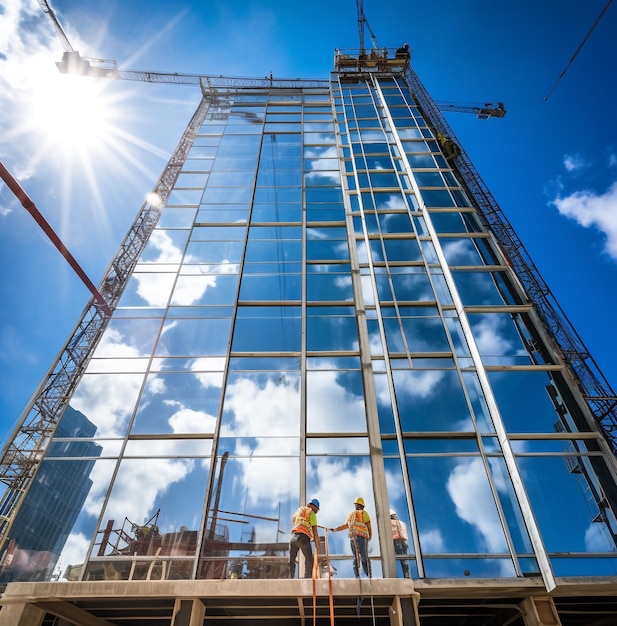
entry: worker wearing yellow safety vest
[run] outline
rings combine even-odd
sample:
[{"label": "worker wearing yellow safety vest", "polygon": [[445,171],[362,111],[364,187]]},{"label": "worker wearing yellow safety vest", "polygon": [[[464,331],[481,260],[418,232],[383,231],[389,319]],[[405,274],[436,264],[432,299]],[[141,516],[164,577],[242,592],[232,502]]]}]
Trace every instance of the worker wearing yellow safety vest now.
[{"label": "worker wearing yellow safety vest", "polygon": [[289,578],[295,578],[295,564],[298,551],[300,550],[304,556],[305,565],[304,568],[304,577],[309,579],[312,575],[313,563],[313,555],[311,547],[311,540],[315,541],[315,553],[318,554],[319,537],[317,527],[316,514],[319,510],[320,505],[318,499],[312,499],[306,505],[298,508],[293,517],[293,525],[289,545]]},{"label": "worker wearing yellow safety vest", "polygon": [[334,528],[330,528],[331,531],[336,532],[347,529],[352,553],[354,557],[353,562],[353,569],[355,577],[359,579],[359,563],[361,562],[364,573],[370,577],[370,564],[368,558],[368,542],[372,537],[372,531],[370,517],[368,513],[364,510],[365,506],[365,500],[361,497],[354,499],[354,510],[350,512],[344,524]]}]

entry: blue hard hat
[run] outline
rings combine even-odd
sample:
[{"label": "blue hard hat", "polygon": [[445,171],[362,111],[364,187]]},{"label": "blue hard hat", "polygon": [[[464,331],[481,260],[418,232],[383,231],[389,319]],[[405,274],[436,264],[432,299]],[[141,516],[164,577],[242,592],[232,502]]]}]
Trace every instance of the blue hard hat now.
[{"label": "blue hard hat", "polygon": [[313,505],[319,509],[320,508],[320,504],[318,500],[315,498],[311,500],[307,503],[310,505],[312,504]]}]

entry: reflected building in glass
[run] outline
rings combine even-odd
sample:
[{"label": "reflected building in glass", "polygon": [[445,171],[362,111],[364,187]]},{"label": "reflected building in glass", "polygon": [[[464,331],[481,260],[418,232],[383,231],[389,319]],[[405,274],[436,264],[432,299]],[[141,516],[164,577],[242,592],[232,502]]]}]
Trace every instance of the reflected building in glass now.
[{"label": "reflected building in glass", "polygon": [[[178,583],[201,580],[201,591],[186,593],[205,607],[205,622],[230,619],[224,591],[209,592],[208,580],[246,586],[234,595],[294,596],[290,618],[274,599],[267,610],[290,625],[311,608],[310,588],[287,580],[289,532],[294,511],[313,497],[320,499],[319,524],[338,527],[361,495],[371,518],[372,607],[354,578],[347,534],[322,530],[321,577],[334,582],[334,610],[342,617],[360,594],[377,623],[460,624],[455,615],[484,615],[504,624],[566,623],[571,598],[614,595],[617,574],[615,458],[609,411],[599,416],[585,377],[542,303],[508,246],[509,224],[486,208],[487,197],[464,152],[455,144],[405,58],[374,63],[356,54],[337,56],[336,70],[324,81],[202,81],[203,98],[157,188],[158,200],[144,206],[99,289],[115,304],[111,317],[87,315],[68,346],[82,340],[84,328],[94,328],[73,368],[74,389],[49,414],[49,436],[15,516],[5,493],[3,568],[9,543],[17,548],[38,490],[34,486],[52,472],[69,477],[88,464],[88,491],[62,542],[51,542],[52,560],[64,564],[70,598],[85,612],[97,612],[79,600],[79,585],[95,581],[121,584],[125,598],[135,581],[158,581],[177,604],[184,597]],[[82,412],[93,425],[88,442],[52,425],[64,410]],[[391,509],[407,527],[407,554],[393,548]],[[24,418],[20,433],[41,419],[47,385]],[[263,615],[260,602],[235,599],[252,619]],[[550,613],[557,621],[532,621]],[[22,572],[21,581],[38,580]]]}]

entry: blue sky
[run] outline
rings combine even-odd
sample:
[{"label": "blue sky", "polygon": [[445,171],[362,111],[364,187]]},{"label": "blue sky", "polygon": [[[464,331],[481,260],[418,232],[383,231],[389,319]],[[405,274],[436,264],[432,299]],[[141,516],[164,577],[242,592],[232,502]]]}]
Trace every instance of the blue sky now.
[{"label": "blue sky", "polygon": [[[504,101],[508,112],[505,118],[479,121],[472,115],[450,113],[447,119],[557,299],[613,387],[617,387],[614,322],[617,294],[617,87],[615,76],[617,7],[610,8],[548,100],[544,99],[607,1],[533,0],[497,3],[487,0],[365,0],[366,16],[381,46],[411,45],[413,67],[436,100],[455,102]],[[61,76],[54,65],[64,51],[52,25],[35,0],[0,0],[0,160],[13,173],[96,285],[100,281],[147,193],[153,188],[201,96],[195,87]],[[334,49],[359,47],[354,0],[287,2],[280,0],[219,0],[205,1],[123,0],[56,0],[52,4],[73,46],[85,56],[117,60],[120,68],[253,77],[326,78],[331,70]],[[4,185],[0,188],[0,434],[12,430],[21,412],[79,320],[91,294]]]}]

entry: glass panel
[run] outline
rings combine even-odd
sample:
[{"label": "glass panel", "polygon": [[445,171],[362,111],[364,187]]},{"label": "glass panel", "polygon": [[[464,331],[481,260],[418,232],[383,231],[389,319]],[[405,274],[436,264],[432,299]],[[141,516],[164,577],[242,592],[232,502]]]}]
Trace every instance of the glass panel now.
[{"label": "glass panel", "polygon": [[175,319],[166,322],[156,350],[156,355],[163,356],[170,354],[191,356],[208,355],[223,355],[227,353],[231,321],[227,319]]},{"label": "glass panel", "polygon": [[394,383],[402,430],[407,431],[473,431],[473,426],[460,381],[455,371],[433,370],[398,370],[393,372]]},{"label": "glass panel", "polygon": [[299,307],[239,307],[236,320],[232,345],[232,350],[240,352],[253,352],[299,351],[301,347],[301,312]]},{"label": "glass panel", "polygon": [[[224,399],[221,435],[227,437],[256,437],[265,435],[263,425],[268,424],[267,435],[273,437],[299,436],[300,422],[300,373],[275,371],[277,372],[235,372],[229,374]],[[272,440],[271,447],[265,448],[275,455],[276,441]],[[264,438],[260,446],[268,446],[268,439]]]},{"label": "glass panel", "polygon": [[452,274],[464,305],[491,305],[516,304],[516,302],[509,292],[504,291],[503,277],[497,272],[477,272],[453,271]]},{"label": "glass panel", "polygon": [[440,318],[423,318],[403,317],[401,320],[407,343],[408,348],[410,352],[450,352],[450,347],[445,332],[443,324]]},{"label": "glass panel", "polygon": [[409,215],[405,213],[379,213],[378,215],[381,229],[384,234],[389,233],[413,233],[413,227]]},{"label": "glass panel", "polygon": [[192,226],[196,213],[196,208],[166,208],[162,213],[156,225],[160,228],[187,228]]},{"label": "glass panel", "polygon": [[[425,555],[444,553],[508,553],[507,543],[490,488],[484,466],[480,458],[450,456],[446,457],[409,457],[407,461],[421,545]],[[511,575],[512,565],[508,560],[506,571],[495,575]]]},{"label": "glass panel", "polygon": [[277,262],[281,263],[293,261],[300,261],[302,249],[301,241],[292,240],[288,241],[284,240],[249,240],[246,247],[245,262]]},{"label": "glass panel", "polygon": [[184,206],[182,205],[197,206],[200,202],[203,191],[202,189],[192,190],[187,190],[184,189],[180,190],[172,190],[166,203],[166,206]]},{"label": "glass panel", "polygon": [[[294,512],[299,504],[299,462],[297,458],[276,457],[277,443],[273,439],[271,459],[251,456],[251,448],[243,441],[217,459],[217,488],[216,495],[218,508],[209,510],[205,532],[202,558],[198,578],[286,578],[288,573],[288,538]],[[286,443],[282,442],[280,446],[285,449]]]},{"label": "glass panel", "polygon": [[163,307],[167,306],[176,278],[176,273],[144,273],[134,272],[127,285],[119,302],[119,307]]},{"label": "glass panel", "polygon": [[204,275],[200,276],[179,276],[172,298],[171,305],[205,305],[232,304],[235,302],[238,279],[237,275]]},{"label": "glass panel", "polygon": [[183,252],[190,231],[186,230],[171,230],[155,229],[152,233],[144,250],[140,257],[139,263],[155,263],[159,262],[166,263],[181,262]]},{"label": "glass panel", "polygon": [[446,239],[444,238],[440,240],[444,254],[449,265],[464,266],[474,266],[483,265],[484,261],[479,253],[474,239],[467,238],[465,239]]},{"label": "glass panel", "polygon": [[579,457],[528,457],[518,456],[517,462],[539,526],[545,546],[549,552],[614,552],[616,548],[614,534],[593,497],[597,492],[597,477],[587,462]]},{"label": "glass panel", "polygon": [[86,373],[80,382],[71,400],[71,406],[85,415],[96,427],[96,436],[104,437],[117,437],[125,434],[132,413],[144,378],[144,374],[122,374],[118,373],[100,374],[90,374]]},{"label": "glass panel", "polygon": [[308,260],[349,260],[349,251],[346,238],[345,240],[308,240],[306,254]]},{"label": "glass panel", "polygon": [[[518,554],[529,554],[533,552],[532,546],[520,508],[519,502],[513,486],[511,477],[506,467],[503,457],[490,456],[488,460],[491,474],[500,502],[514,547]],[[526,559],[520,564],[524,572],[537,572],[537,566],[535,561]]]},{"label": "glass panel", "polygon": [[[138,406],[132,433],[214,433],[218,414],[223,380],[223,372],[212,372],[196,371],[192,373],[158,374],[149,376]],[[195,363],[194,368],[199,368]]]},{"label": "glass panel", "polygon": [[[374,501],[371,488],[372,476],[369,456],[337,456],[326,455],[307,457],[306,480],[307,495],[320,499],[322,506],[318,519],[318,523],[325,523],[329,526],[337,526],[345,523],[348,515],[354,508],[353,502],[356,497],[363,496],[366,504],[365,510],[371,519],[373,537],[370,543],[370,558],[379,558],[379,544],[378,525],[376,521]],[[351,556],[350,541],[345,531],[328,534],[329,549],[330,557]],[[333,564],[337,569],[336,578],[354,578],[351,560],[342,560],[335,558]],[[339,498],[326,498],[329,493],[339,493]],[[373,567],[373,576],[380,575],[374,562]]]},{"label": "glass panel", "polygon": [[344,268],[349,267],[344,265],[320,265],[307,265],[307,300],[312,301],[341,301],[353,299],[353,291],[350,271],[345,271]]},{"label": "glass panel", "polygon": [[512,560],[508,558],[463,558],[441,559],[424,556],[424,561],[425,575],[429,578],[491,578],[512,577],[516,576]]},{"label": "glass panel", "polygon": [[319,316],[320,308],[309,308],[306,324],[307,346],[308,351],[358,350],[358,339],[356,319],[354,316],[344,316],[344,311],[337,315],[335,311]]},{"label": "glass panel", "polygon": [[384,239],[384,244],[388,261],[421,261],[422,257],[418,243],[416,239]]},{"label": "glass panel", "polygon": [[288,274],[275,274],[265,275],[253,274],[243,276],[240,294],[240,300],[257,301],[280,301],[301,300],[302,295],[301,276]]},{"label": "glass panel", "polygon": [[511,371],[507,372],[487,372],[503,420],[506,427],[510,432],[553,432],[559,419],[547,390],[550,380],[549,375],[543,371]]},{"label": "glass panel", "polygon": [[190,242],[188,246],[185,258],[184,263],[189,264],[206,263],[204,264],[238,263],[241,261],[244,245],[242,241],[210,242]]},{"label": "glass panel", "polygon": [[487,365],[518,365],[531,364],[532,361],[511,314],[489,313],[491,314],[469,314],[468,318],[483,361]]},{"label": "glass panel", "polygon": [[363,392],[361,371],[309,371],[307,375],[307,432],[367,432]]},{"label": "glass panel", "polygon": [[124,459],[119,467],[96,539],[93,554],[98,556],[87,565],[86,580],[107,579],[190,579],[193,567],[192,560],[179,561],[177,557],[192,557],[196,555],[198,529],[195,522],[201,519],[205,490],[208,481],[209,461],[187,458],[161,458],[157,459]]}]

